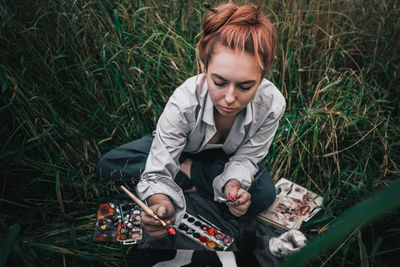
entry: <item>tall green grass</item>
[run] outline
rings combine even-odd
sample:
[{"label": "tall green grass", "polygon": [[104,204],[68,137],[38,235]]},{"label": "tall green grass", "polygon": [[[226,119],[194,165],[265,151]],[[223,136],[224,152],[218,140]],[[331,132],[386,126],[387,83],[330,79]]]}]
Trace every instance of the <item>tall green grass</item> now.
[{"label": "tall green grass", "polygon": [[[16,262],[21,265],[90,264],[103,260],[114,266],[134,256],[135,252],[125,247],[95,243],[91,241],[97,204],[106,197],[95,176],[95,165],[100,156],[112,148],[135,139],[152,130],[169,96],[186,78],[196,74],[195,45],[199,39],[200,21],[205,11],[201,7],[201,1],[52,1],[48,0],[28,1],[0,1],[0,124],[0,151],[1,177],[0,200],[2,239],[2,262]],[[275,179],[286,177],[311,189],[324,196],[324,213],[304,226],[304,231],[313,239],[323,233],[337,216],[400,176],[400,101],[399,96],[400,28],[399,1],[305,1],[270,1],[260,3],[262,10],[270,15],[278,34],[277,62],[269,77],[281,90],[287,101],[287,108],[266,163]],[[389,265],[399,251],[399,214],[397,210],[351,232],[333,248],[323,251],[310,265],[359,265],[366,256],[370,265]]]}]

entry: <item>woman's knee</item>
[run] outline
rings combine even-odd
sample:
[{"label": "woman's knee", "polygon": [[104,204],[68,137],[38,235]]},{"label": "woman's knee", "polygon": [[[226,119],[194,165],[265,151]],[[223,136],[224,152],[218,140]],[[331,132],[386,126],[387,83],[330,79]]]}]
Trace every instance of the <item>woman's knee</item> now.
[{"label": "woman's knee", "polygon": [[276,197],[276,193],[275,188],[267,187],[265,187],[265,188],[254,195],[252,195],[252,205],[254,205],[256,210],[257,209],[260,212],[267,209],[267,208],[271,206],[271,204],[275,201]]},{"label": "woman's knee", "polygon": [[274,201],[275,201],[276,197],[276,190],[274,185],[270,186],[266,186],[263,191],[262,197],[263,201],[261,201],[260,205],[262,210],[264,210],[271,206]]},{"label": "woman's knee", "polygon": [[96,167],[97,175],[100,180],[100,182],[104,183],[105,182],[111,178],[111,171],[108,167],[107,169],[107,154],[104,154],[98,161]]},{"label": "woman's knee", "polygon": [[265,167],[259,174],[254,181],[252,186],[249,191],[252,195],[251,200],[255,210],[258,212],[260,212],[268,208],[275,201],[276,197],[276,191],[274,183],[271,177]]},{"label": "woman's knee", "polygon": [[112,180],[122,180],[131,179],[133,176],[136,180],[140,175],[141,171],[144,170],[148,154],[150,150],[154,137],[151,135],[146,135],[141,138],[130,142],[109,151],[100,158],[97,164],[97,173],[101,182],[106,183]]}]

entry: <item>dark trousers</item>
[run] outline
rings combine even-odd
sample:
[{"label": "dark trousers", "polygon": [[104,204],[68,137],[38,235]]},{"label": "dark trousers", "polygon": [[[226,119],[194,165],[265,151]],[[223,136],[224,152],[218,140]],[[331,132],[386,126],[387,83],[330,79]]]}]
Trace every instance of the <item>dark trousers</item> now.
[{"label": "dark trousers", "polygon": [[[139,180],[141,174],[145,168],[146,162],[154,136],[146,135],[140,139],[130,142],[108,152],[99,161],[97,167],[98,175],[101,181],[110,192],[118,192],[117,188],[121,185],[125,185],[129,187],[134,187]],[[191,180],[180,170],[175,178],[175,182],[184,190],[191,188],[194,184],[198,193],[205,198],[213,199],[213,190],[212,183],[214,178],[223,172],[225,164],[229,161],[230,155],[228,155],[221,149],[204,150],[198,154],[182,153],[180,160],[181,162],[190,157],[193,161],[191,169]],[[271,177],[262,162],[258,164],[259,170],[255,176],[251,186],[248,191],[251,195],[251,204],[245,216],[253,217],[270,206],[275,199],[276,195],[275,187]]]}]

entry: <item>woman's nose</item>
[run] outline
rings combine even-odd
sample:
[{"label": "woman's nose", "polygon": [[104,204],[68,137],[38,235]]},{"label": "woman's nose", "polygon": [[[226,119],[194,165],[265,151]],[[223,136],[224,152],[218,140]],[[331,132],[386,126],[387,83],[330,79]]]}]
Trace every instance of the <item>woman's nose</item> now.
[{"label": "woman's nose", "polygon": [[225,100],[228,105],[229,105],[235,102],[236,99],[235,90],[234,86],[229,86],[226,92],[225,96]]}]

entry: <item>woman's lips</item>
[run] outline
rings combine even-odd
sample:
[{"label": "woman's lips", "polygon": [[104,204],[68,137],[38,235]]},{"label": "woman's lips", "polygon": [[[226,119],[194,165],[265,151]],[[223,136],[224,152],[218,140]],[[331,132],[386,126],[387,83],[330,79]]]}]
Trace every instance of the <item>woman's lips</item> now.
[{"label": "woman's lips", "polygon": [[228,107],[221,106],[220,107],[224,112],[231,113],[235,111],[237,109]]}]

